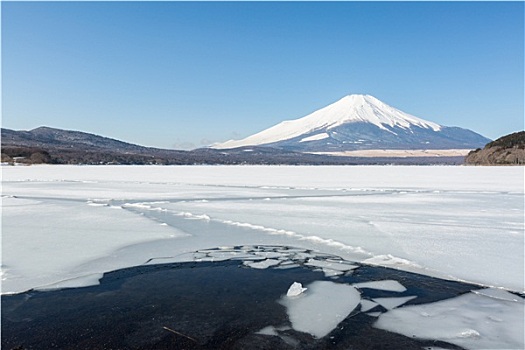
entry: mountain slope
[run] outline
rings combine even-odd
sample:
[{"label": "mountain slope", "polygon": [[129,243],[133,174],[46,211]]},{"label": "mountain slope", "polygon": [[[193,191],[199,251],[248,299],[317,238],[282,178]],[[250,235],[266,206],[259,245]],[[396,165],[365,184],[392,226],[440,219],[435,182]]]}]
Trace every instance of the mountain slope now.
[{"label": "mountain slope", "polygon": [[261,145],[305,152],[335,152],[374,149],[469,149],[476,148],[485,144],[491,140],[469,130],[455,127],[446,127],[408,114],[388,105],[369,95],[348,95],[336,102],[300,119],[285,121],[242,140],[232,140],[210,146],[217,149],[226,149],[246,146]]},{"label": "mountain slope", "polygon": [[69,148],[73,145],[78,146],[82,145],[86,149],[104,149],[113,151],[134,152],[143,152],[149,149],[149,148],[89,133],[78,131],[65,130],[47,127],[41,127],[27,131],[18,131],[2,128],[2,145],[11,145],[16,144],[17,146],[38,147],[45,146],[64,147]]},{"label": "mountain slope", "polygon": [[46,163],[69,164],[135,164],[185,164],[190,158],[186,151],[166,150],[145,147],[93,134],[77,131],[65,130],[47,127],[40,127],[29,131],[21,130],[19,131],[1,128],[2,162],[11,163],[16,159],[23,163]]}]

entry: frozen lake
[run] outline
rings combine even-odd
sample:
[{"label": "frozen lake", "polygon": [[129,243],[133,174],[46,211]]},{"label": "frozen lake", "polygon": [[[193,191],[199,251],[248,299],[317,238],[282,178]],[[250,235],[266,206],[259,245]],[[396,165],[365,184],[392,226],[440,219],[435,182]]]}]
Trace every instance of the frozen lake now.
[{"label": "frozen lake", "polygon": [[519,291],[523,291],[524,232],[523,197],[524,167],[269,167],[245,166],[237,167],[203,166],[188,167],[84,166],[35,166],[31,167],[3,167],[3,224],[2,293],[17,292],[74,278],[140,264],[153,257],[170,256],[198,249],[229,245],[256,244],[279,244],[316,249],[358,261],[396,267],[401,269]]},{"label": "frozen lake", "polygon": [[[28,167],[3,167],[2,222],[2,294],[13,294],[36,288],[75,287],[96,284],[104,272],[143,264],[153,258],[176,258],[201,249],[249,245],[280,245],[315,250],[360,263],[383,266],[452,280],[469,282],[491,291],[524,291],[524,167],[347,167],[183,166],[179,167],[99,166],[32,166]],[[399,316],[421,324],[417,317],[400,313],[406,306],[380,316],[377,326],[389,330]],[[279,263],[277,257],[267,256],[265,260],[250,263],[252,268],[268,268]],[[338,289],[317,284],[309,288],[319,296],[325,293],[340,293]],[[501,300],[518,303],[513,320],[523,317],[523,299],[512,300],[506,295]],[[470,309],[482,308],[484,303],[468,299],[458,300]],[[479,338],[473,324],[460,338]],[[458,327],[464,327],[466,321],[457,320]],[[511,334],[519,339],[520,330]],[[305,309],[299,304],[290,308]],[[339,272],[328,268],[328,274]],[[494,344],[492,338],[483,344]],[[422,333],[420,337],[436,337]],[[435,329],[430,323],[426,329]]]}]

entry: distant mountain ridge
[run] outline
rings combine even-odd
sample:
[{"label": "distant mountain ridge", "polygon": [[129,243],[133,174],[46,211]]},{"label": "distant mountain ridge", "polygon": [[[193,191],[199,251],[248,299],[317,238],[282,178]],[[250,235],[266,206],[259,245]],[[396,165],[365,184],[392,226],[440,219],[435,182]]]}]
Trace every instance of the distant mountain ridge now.
[{"label": "distant mountain ridge", "polygon": [[19,146],[37,147],[53,145],[57,147],[71,147],[71,145],[83,145],[88,149],[108,149],[114,151],[120,151],[139,152],[147,150],[149,148],[89,133],[79,131],[65,130],[42,126],[32,130],[26,131],[18,131],[2,128],[2,145],[9,145],[15,144]]},{"label": "distant mountain ridge", "polygon": [[[167,159],[186,159],[186,151],[166,150],[145,147],[85,132],[59,129],[44,126],[28,131],[23,130],[19,131],[1,128],[2,162],[15,158],[26,158],[27,162],[67,164],[153,164],[166,162]],[[29,161],[34,157],[38,161]]]},{"label": "distant mountain ridge", "polygon": [[407,150],[420,149],[474,149],[483,146],[491,140],[470,130],[457,127],[447,127],[408,114],[386,104],[371,95],[354,95],[346,96],[339,100],[304,117],[293,120],[284,121],[274,126],[241,140],[232,140],[212,145],[211,148],[220,149],[229,149],[254,145],[279,148],[299,152],[337,152],[379,149]]},{"label": "distant mountain ridge", "polygon": [[228,165],[232,164],[327,165],[388,164],[459,164],[463,163],[463,157],[384,157],[365,158],[359,157],[339,157],[296,152],[289,150],[267,147],[254,146],[237,148],[232,150],[220,150],[207,148],[190,151],[161,149],[141,146],[113,139],[79,131],[74,131],[45,127],[41,127],[28,131],[1,128],[2,163],[7,164],[23,163],[30,164],[46,163],[55,164],[127,164],[148,165],[153,164],[174,165],[219,164]]}]

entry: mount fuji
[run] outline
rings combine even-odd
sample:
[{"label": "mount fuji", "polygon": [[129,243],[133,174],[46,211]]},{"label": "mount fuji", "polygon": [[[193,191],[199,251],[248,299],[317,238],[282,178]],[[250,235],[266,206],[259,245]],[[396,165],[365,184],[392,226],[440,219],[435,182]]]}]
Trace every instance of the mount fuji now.
[{"label": "mount fuji", "polygon": [[448,127],[410,115],[386,104],[372,96],[354,94],[346,96],[341,99],[302,118],[282,122],[274,126],[241,140],[230,140],[223,143],[217,143],[209,147],[216,149],[230,149],[251,146],[266,146],[290,151],[305,152],[336,153],[367,150],[468,150],[482,147],[492,140],[470,130],[457,127]]}]

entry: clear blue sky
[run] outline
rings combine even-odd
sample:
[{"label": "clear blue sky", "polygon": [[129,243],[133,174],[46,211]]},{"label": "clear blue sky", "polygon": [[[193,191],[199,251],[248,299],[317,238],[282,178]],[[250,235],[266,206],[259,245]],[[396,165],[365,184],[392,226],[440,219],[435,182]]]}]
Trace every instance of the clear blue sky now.
[{"label": "clear blue sky", "polygon": [[90,132],[148,146],[168,148],[194,148],[213,142],[245,137],[287,119],[296,119],[352,93],[366,93],[415,116],[445,125],[469,128],[492,139],[524,128],[524,2],[516,2],[151,2],[2,2],[2,127],[14,129],[31,129],[42,125]]}]

